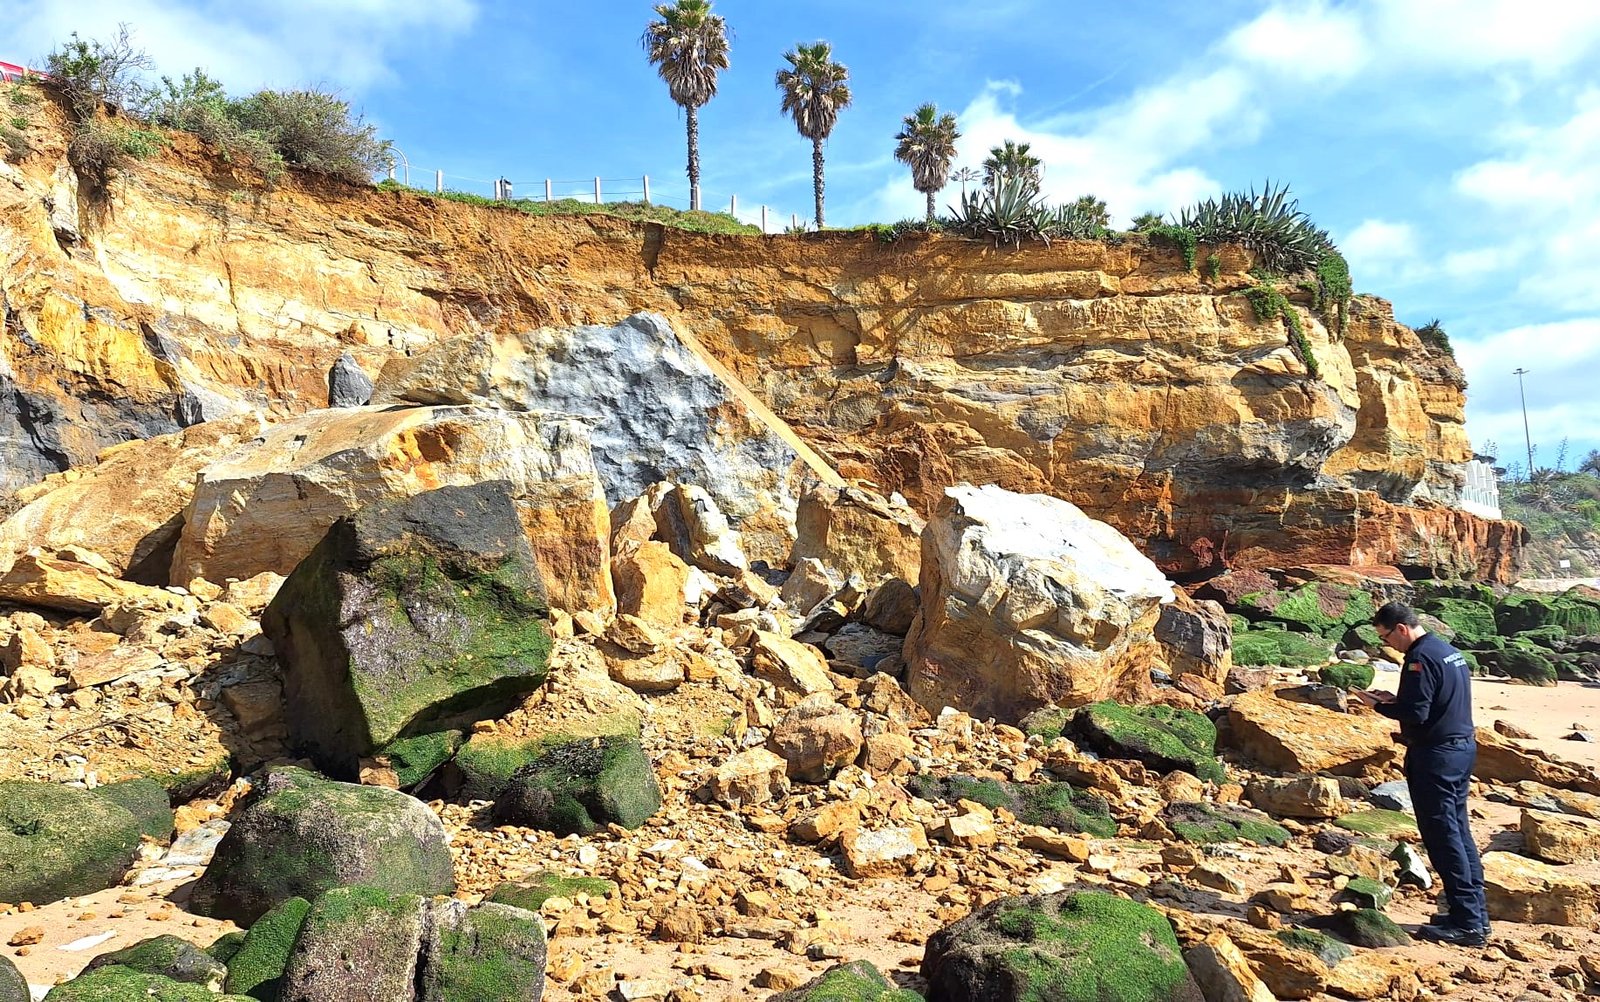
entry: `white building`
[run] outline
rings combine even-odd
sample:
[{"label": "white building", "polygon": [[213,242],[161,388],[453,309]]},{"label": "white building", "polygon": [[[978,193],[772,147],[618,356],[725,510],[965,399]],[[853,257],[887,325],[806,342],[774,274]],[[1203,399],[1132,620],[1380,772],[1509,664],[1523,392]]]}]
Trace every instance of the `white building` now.
[{"label": "white building", "polygon": [[1466,481],[1461,494],[1461,509],[1484,518],[1499,519],[1503,517],[1500,506],[1497,477],[1494,465],[1494,457],[1475,455],[1466,466]]}]

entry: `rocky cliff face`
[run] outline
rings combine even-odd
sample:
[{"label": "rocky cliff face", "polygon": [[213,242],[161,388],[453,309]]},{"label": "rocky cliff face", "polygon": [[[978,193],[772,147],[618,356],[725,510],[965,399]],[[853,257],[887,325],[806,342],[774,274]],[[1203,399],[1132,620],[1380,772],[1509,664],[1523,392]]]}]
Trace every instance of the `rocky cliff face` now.
[{"label": "rocky cliff face", "polygon": [[952,238],[907,238],[889,246],[857,233],[762,238],[700,235],[597,217],[534,218],[398,193],[288,179],[271,191],[203,154],[187,135],[114,185],[108,206],[81,200],[58,137],[35,135],[35,152],[19,163],[0,162],[0,498],[65,467],[91,462],[100,448],[246,410],[277,418],[328,405],[328,372],[345,353],[371,374],[446,337],[618,322],[641,310],[666,316],[688,350],[787,423],[845,474],[871,478],[927,511],[945,487],[963,480],[1061,496],[1126,533],[1167,573],[1202,575],[1220,567],[1374,562],[1430,573],[1506,578],[1523,535],[1519,525],[1481,521],[1452,507],[1470,449],[1463,425],[1464,380],[1451,359],[1431,353],[1380,299],[1358,299],[1342,336],[1299,304],[1321,379],[1310,378],[1278,321],[1258,323],[1245,296],[1250,258],[1225,248],[1213,279],[1184,268],[1176,252],[1134,239],[1118,244],[1075,242],[1003,251]]}]

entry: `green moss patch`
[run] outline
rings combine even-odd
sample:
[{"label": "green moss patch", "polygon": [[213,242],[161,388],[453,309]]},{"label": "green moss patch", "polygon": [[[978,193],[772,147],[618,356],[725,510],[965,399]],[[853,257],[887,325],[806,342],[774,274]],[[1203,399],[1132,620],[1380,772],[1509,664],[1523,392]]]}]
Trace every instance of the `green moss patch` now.
[{"label": "green moss patch", "polygon": [[1027,735],[1039,735],[1047,744],[1062,736],[1068,725],[1074,710],[1051,706],[1034,711],[1020,721],[1020,727]]},{"label": "green moss patch", "polygon": [[1319,636],[1268,627],[1254,627],[1246,631],[1234,633],[1232,651],[1235,664],[1246,667],[1272,666],[1276,667],[1305,668],[1324,664],[1331,658],[1333,645]]},{"label": "green moss patch", "polygon": [[1508,635],[1548,628],[1559,630],[1563,636],[1583,636],[1600,634],[1600,602],[1571,592],[1555,596],[1529,593],[1514,593],[1503,598],[1494,609],[1494,617],[1500,633]]},{"label": "green moss patch", "polygon": [[1382,910],[1386,907],[1393,895],[1393,889],[1382,882],[1368,877],[1358,876],[1350,879],[1338,895],[1339,900],[1351,901],[1362,908]]},{"label": "green moss patch", "polygon": [[834,966],[815,979],[800,987],[771,997],[770,1002],[918,1002],[922,997],[914,992],[898,988],[868,961],[855,961]]},{"label": "green moss patch", "polygon": [[487,904],[470,910],[440,930],[436,955],[428,973],[438,993],[429,997],[467,1002],[509,1002],[538,997],[544,985],[547,948],[543,926],[536,914],[507,905]]},{"label": "green moss patch", "polygon": [[140,819],[122,806],[89,792],[48,783],[13,781],[0,783],[0,902],[17,903],[26,901],[41,905],[66,897],[88,894],[117,884],[133,861],[143,829]]},{"label": "green moss patch", "polygon": [[249,1002],[248,998],[237,996],[220,996],[202,986],[180,982],[157,975],[149,975],[118,966],[107,966],[86,973],[54,988],[45,996],[45,1002],[179,1002]]},{"label": "green moss patch", "polygon": [[610,822],[636,829],[661,808],[661,794],[654,770],[638,739],[630,735],[562,741],[549,739],[539,745],[530,762],[517,770],[495,803],[495,816],[499,821],[547,830],[560,835],[589,834]]},{"label": "green moss patch", "polygon": [[149,778],[138,778],[98,787],[93,794],[126,809],[139,820],[142,834],[158,841],[166,842],[174,830],[174,813],[170,805],[167,790],[161,783]]},{"label": "green moss patch", "polygon": [[1001,998],[1023,1002],[1159,1002],[1200,999],[1169,923],[1158,911],[1141,904],[1099,891],[1065,891],[1058,894],[1002,898],[933,936],[929,941],[922,968],[932,998]]},{"label": "green moss patch", "polygon": [[1219,805],[1196,802],[1177,802],[1167,805],[1166,812],[1168,826],[1177,837],[1192,844],[1206,844],[1245,841],[1266,845],[1283,846],[1290,840],[1289,832],[1262,813],[1231,805]]},{"label": "green moss patch", "polygon": [[1371,597],[1364,591],[1350,586],[1327,582],[1311,582],[1292,589],[1276,589],[1246,594],[1239,604],[1262,618],[1325,636],[1339,636],[1349,627],[1371,622],[1375,609]]},{"label": "green moss patch", "polygon": [[164,935],[142,941],[126,948],[98,956],[85,967],[86,972],[109,966],[120,966],[146,975],[158,975],[178,982],[203,986],[212,992],[221,990],[227,971],[226,965],[188,941],[172,935]]},{"label": "green moss patch", "polygon": [[236,930],[221,935],[206,948],[205,952],[225,965],[229,963],[242,947],[246,937],[246,932],[242,930]]},{"label": "green moss patch", "polygon": [[1380,911],[1368,908],[1336,912],[1331,918],[1331,925],[1336,935],[1355,946],[1377,948],[1403,946],[1411,943],[1411,937],[1395,923]]},{"label": "green moss patch", "polygon": [[410,790],[429,777],[440,767],[450,760],[462,746],[464,736],[461,730],[452,729],[415,735],[396,740],[379,750],[378,754],[387,758],[396,775],[400,788]]},{"label": "green moss patch", "polygon": [[1441,597],[1427,600],[1423,609],[1443,621],[1455,631],[1457,645],[1479,649],[1483,642],[1495,637],[1499,633],[1494,608],[1485,603],[1466,599]]},{"label": "green moss patch", "polygon": [[1336,686],[1348,690],[1368,689],[1375,679],[1375,669],[1369,664],[1341,662],[1323,667],[1318,676],[1322,683]]},{"label": "green moss patch", "polygon": [[1223,782],[1226,773],[1215,754],[1216,727],[1204,714],[1165,706],[1130,706],[1107,700],[1080,708],[1072,718],[1073,733],[1082,742],[1104,756],[1136,759],[1163,773],[1177,769],[1189,772],[1204,780]]},{"label": "green moss patch", "polygon": [[1297,928],[1278,931],[1277,937],[1285,946],[1314,955],[1330,968],[1353,955],[1352,950],[1346,944],[1314,930]]},{"label": "green moss patch", "polygon": [[601,878],[563,875],[545,872],[537,875],[526,881],[501,883],[490,892],[485,901],[538,912],[546,900],[553,897],[572,899],[581,894],[593,899],[604,898],[617,892],[617,885],[612,881]]},{"label": "green moss patch", "polygon": [[1110,813],[1109,804],[1097,794],[1059,782],[1021,784],[984,777],[957,775],[939,777],[932,774],[922,774],[911,778],[907,788],[921,799],[953,803],[963,799],[979,803],[992,810],[1006,809],[1024,823],[1052,828],[1063,832],[1088,834],[1098,837],[1113,837],[1118,828]]},{"label": "green moss patch", "polygon": [[1335,826],[1364,835],[1388,838],[1410,835],[1414,837],[1419,833],[1413,816],[1400,811],[1375,808],[1346,815],[1335,820]]},{"label": "green moss patch", "polygon": [[262,1002],[278,1002],[282,985],[282,977],[295,941],[311,907],[305,898],[293,897],[269,911],[253,924],[245,935],[243,942],[228,964],[228,974],[225,984],[226,991],[250,996]]}]

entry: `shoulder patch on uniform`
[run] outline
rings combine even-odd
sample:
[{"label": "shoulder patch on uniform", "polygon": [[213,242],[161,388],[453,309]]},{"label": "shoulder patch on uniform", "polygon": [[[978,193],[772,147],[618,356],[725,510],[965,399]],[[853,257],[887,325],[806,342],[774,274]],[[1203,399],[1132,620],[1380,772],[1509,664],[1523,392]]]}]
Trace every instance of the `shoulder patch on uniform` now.
[{"label": "shoulder patch on uniform", "polygon": [[1420,661],[1416,661],[1412,662],[1409,662],[1407,666],[1410,671],[1417,672],[1421,672],[1423,667]]}]

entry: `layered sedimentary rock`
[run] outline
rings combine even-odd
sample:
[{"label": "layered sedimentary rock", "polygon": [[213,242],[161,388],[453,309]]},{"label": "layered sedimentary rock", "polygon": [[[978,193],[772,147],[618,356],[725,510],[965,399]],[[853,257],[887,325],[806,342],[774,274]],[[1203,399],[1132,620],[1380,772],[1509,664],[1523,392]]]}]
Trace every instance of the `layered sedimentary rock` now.
[{"label": "layered sedimentary rock", "polygon": [[1469,449],[1460,369],[1397,322],[1381,299],[1357,299],[1343,334],[1292,289],[1321,378],[1311,378],[1279,321],[1259,322],[1242,292],[1252,284],[1249,255],[1222,247],[1210,278],[1184,266],[1176,251],[1137,239],[997,249],[955,238],[909,236],[888,247],[866,233],[763,238],[704,235],[598,217],[539,217],[290,177],[273,190],[203,154],[191,136],[180,137],[110,190],[113,209],[64,222],[54,210],[72,184],[60,143],[42,138],[21,166],[0,165],[0,254],[8,336],[0,344],[0,448],[8,490],[91,458],[103,446],[252,406],[277,417],[327,404],[329,371],[344,353],[369,373],[445,338],[618,322],[642,310],[664,316],[686,351],[719,367],[844,472],[901,492],[925,514],[947,486],[964,480],[1059,496],[1118,527],[1167,572],[1204,574],[1223,566],[1390,564],[1418,573],[1508,577],[1521,528],[1472,518],[1454,507]]},{"label": "layered sedimentary rock", "polygon": [[614,602],[609,573],[609,519],[589,451],[586,425],[567,416],[468,407],[369,407],[317,410],[281,423],[202,470],[197,479],[172,561],[172,580],[247,578],[266,570],[286,575],[307,555],[336,520],[373,502],[409,496],[440,487],[507,480],[554,605],[566,609],[608,608]]},{"label": "layered sedimentary rock", "polygon": [[908,690],[919,703],[935,712],[947,704],[977,716],[1014,721],[1045,705],[1076,706],[1105,698],[1136,695],[1149,686],[1149,670],[1159,653],[1153,634],[1162,603],[1173,599],[1170,582],[1118,532],[1054,497],[1017,495],[992,486],[977,488],[964,485],[947,490],[923,536],[920,611],[905,644]]}]

